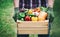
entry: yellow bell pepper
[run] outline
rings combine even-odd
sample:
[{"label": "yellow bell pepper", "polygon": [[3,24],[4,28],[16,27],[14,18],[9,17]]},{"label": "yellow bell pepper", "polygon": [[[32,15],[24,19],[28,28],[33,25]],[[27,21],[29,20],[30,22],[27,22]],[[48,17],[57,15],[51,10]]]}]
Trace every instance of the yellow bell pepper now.
[{"label": "yellow bell pepper", "polygon": [[36,17],[32,17],[31,20],[33,21],[37,21],[39,19]]},{"label": "yellow bell pepper", "polygon": [[32,14],[33,10],[31,8],[28,12],[28,14]]}]

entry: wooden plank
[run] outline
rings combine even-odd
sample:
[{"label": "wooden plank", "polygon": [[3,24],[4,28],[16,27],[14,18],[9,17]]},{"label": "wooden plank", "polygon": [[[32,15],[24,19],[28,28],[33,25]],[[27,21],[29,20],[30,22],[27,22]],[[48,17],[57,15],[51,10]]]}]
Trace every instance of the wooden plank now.
[{"label": "wooden plank", "polygon": [[40,21],[36,22],[28,21],[23,21],[25,22],[20,22],[18,23],[18,27],[39,27],[44,26],[48,26],[48,21]]},{"label": "wooden plank", "polygon": [[18,30],[48,30],[48,27],[18,27]]},{"label": "wooden plank", "polygon": [[18,30],[18,34],[48,34],[48,30]]}]

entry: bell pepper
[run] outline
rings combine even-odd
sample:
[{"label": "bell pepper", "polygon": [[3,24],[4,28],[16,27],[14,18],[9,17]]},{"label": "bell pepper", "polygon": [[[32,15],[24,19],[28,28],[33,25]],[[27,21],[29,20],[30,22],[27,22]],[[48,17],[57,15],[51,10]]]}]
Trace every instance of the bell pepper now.
[{"label": "bell pepper", "polygon": [[32,17],[31,20],[33,21],[37,21],[39,19],[36,17]]},{"label": "bell pepper", "polygon": [[31,8],[28,12],[28,14],[32,14],[33,10]]},{"label": "bell pepper", "polygon": [[31,21],[30,15],[29,17],[28,14],[25,18],[25,21]]}]

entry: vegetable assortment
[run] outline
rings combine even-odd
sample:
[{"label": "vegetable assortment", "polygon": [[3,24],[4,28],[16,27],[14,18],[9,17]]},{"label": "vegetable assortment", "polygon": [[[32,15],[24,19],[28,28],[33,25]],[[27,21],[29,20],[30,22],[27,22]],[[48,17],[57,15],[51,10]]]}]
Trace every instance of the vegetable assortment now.
[{"label": "vegetable assortment", "polygon": [[32,9],[21,9],[18,15],[18,20],[25,21],[42,21],[46,20],[46,19],[48,15],[49,14],[45,11],[44,11],[39,7]]}]

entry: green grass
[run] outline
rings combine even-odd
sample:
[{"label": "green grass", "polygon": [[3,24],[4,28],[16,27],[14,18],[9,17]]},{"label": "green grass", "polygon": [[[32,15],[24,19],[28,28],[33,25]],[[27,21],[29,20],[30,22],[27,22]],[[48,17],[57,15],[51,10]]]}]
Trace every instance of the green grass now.
[{"label": "green grass", "polygon": [[54,20],[51,27],[51,33],[52,31],[51,37],[60,37],[60,1],[59,3],[60,0],[55,0],[54,3],[54,7],[53,8],[55,16]]},{"label": "green grass", "polygon": [[12,17],[13,9],[14,9],[13,6],[13,1],[11,0],[0,0],[0,37],[16,37],[17,32],[16,34],[17,31],[17,27],[15,22],[14,21]]},{"label": "green grass", "polygon": [[60,37],[60,19],[59,21],[60,17],[59,15],[57,18],[56,16],[52,24],[51,29],[51,37]]}]

